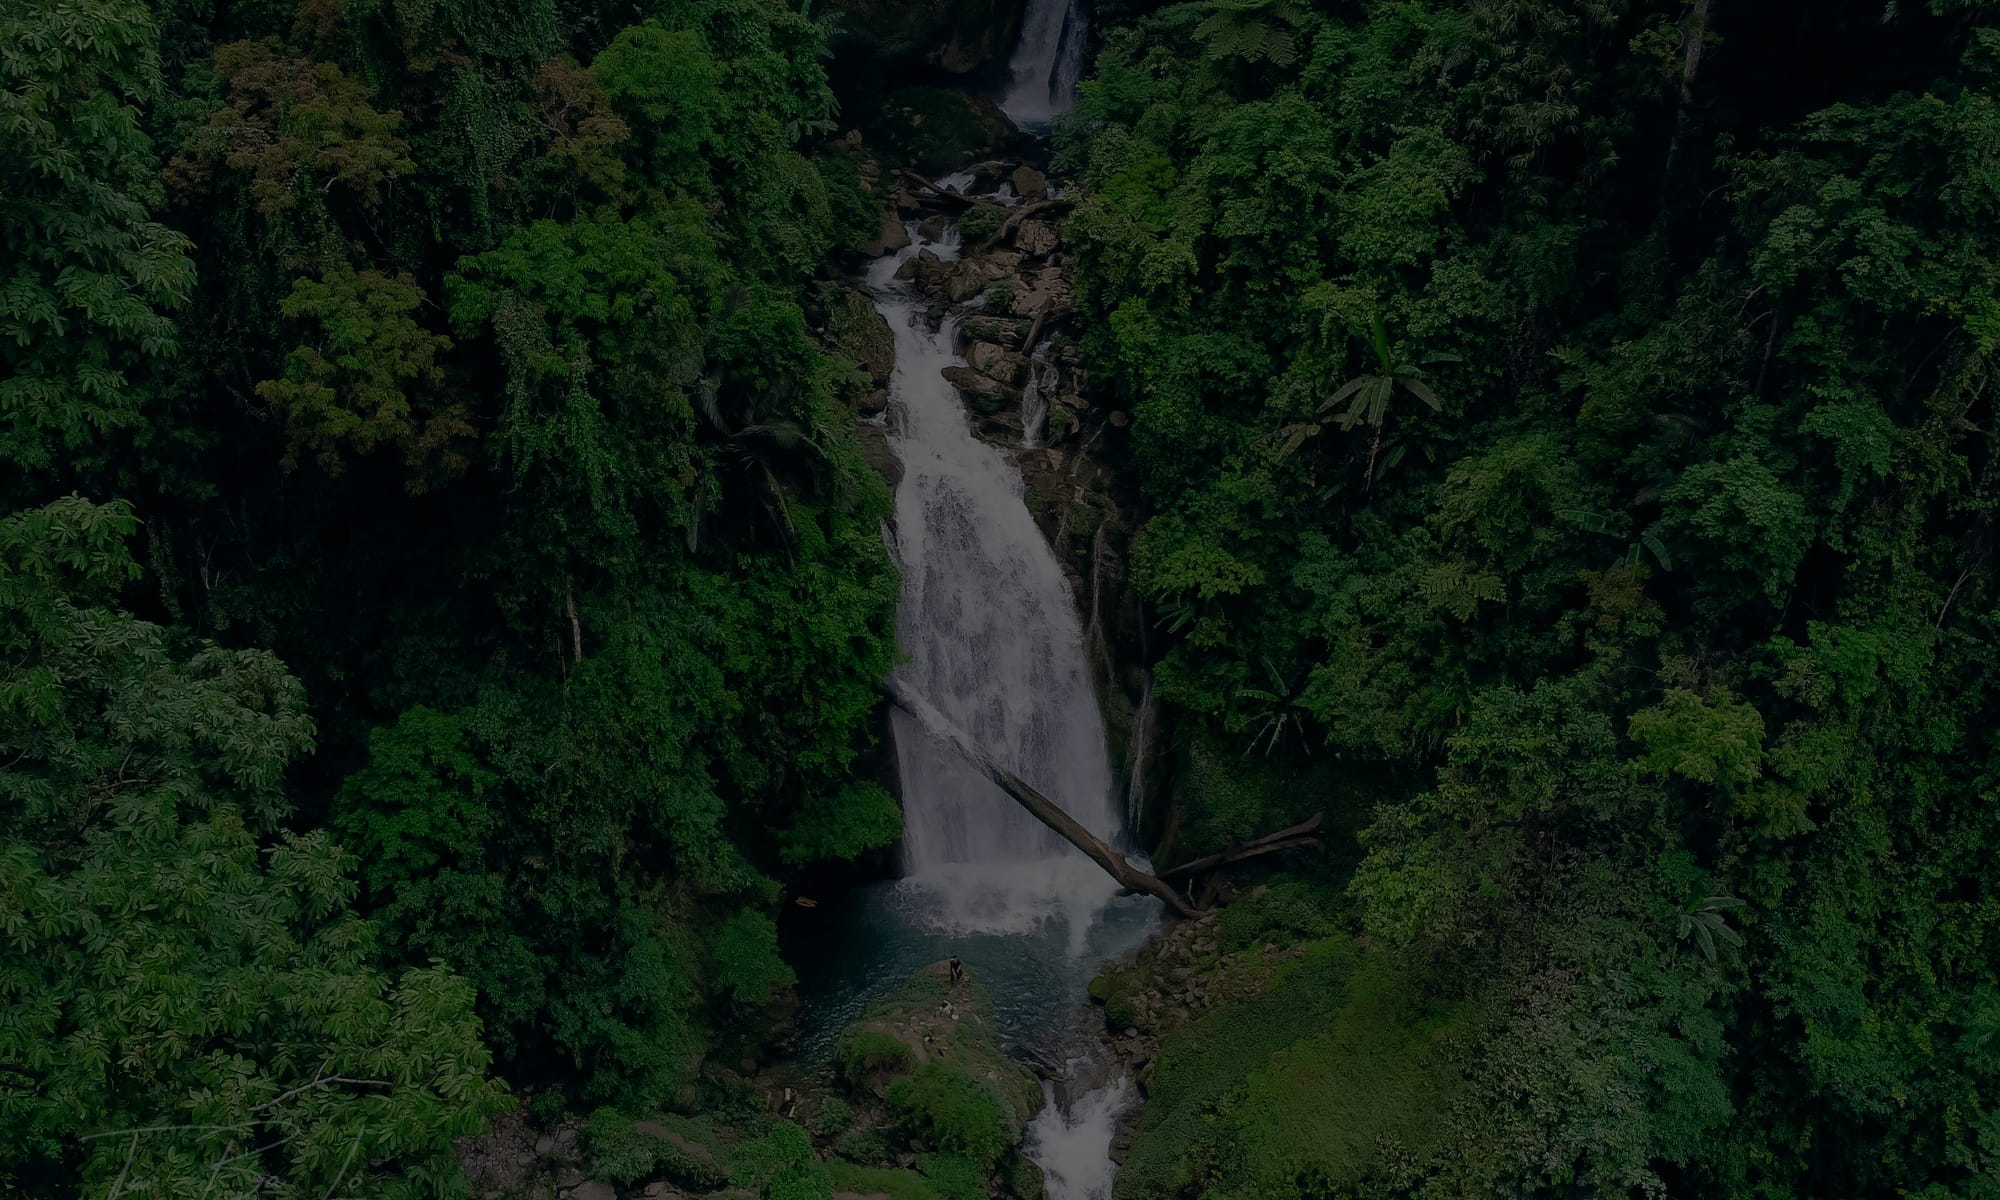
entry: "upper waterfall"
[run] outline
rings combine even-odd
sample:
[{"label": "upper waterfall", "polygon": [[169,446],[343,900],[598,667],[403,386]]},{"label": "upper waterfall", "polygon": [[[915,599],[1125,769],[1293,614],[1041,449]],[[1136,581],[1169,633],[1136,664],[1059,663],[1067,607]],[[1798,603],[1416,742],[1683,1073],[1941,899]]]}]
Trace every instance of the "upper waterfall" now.
[{"label": "upper waterfall", "polygon": [[1089,21],[1083,0],[1029,0],[1019,41],[1009,63],[1009,80],[998,104],[1017,125],[1024,127],[1046,126],[1054,116],[1072,107],[1081,75]]}]

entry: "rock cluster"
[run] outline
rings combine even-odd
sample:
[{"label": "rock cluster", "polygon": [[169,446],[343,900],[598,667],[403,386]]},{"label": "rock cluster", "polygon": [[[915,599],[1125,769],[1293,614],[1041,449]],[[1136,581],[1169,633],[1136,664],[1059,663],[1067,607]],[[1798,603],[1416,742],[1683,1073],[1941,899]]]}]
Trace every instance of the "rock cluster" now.
[{"label": "rock cluster", "polygon": [[[1176,924],[1145,945],[1127,963],[1108,969],[1091,983],[1091,997],[1103,1006],[1105,1025],[1117,1057],[1143,1090],[1150,1080],[1161,1040],[1219,1004],[1247,999],[1266,991],[1279,966],[1306,953],[1304,946],[1255,945],[1224,952],[1219,940],[1219,908]],[[1245,894],[1254,899],[1268,890],[1260,886]]]},{"label": "rock cluster", "polygon": [[615,1190],[607,1183],[589,1179],[583,1171],[577,1127],[567,1124],[551,1130],[538,1129],[521,1111],[498,1117],[484,1135],[459,1142],[457,1159],[468,1181],[470,1195],[481,1200],[508,1200],[534,1198],[540,1200],[615,1200]]}]

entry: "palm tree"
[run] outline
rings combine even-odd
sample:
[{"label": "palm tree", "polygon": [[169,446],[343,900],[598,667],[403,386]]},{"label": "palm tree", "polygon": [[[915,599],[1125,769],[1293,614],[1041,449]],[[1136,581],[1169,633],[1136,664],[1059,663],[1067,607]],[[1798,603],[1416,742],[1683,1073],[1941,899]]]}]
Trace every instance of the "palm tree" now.
[{"label": "palm tree", "polygon": [[[1663,524],[1663,519],[1656,519],[1642,530],[1613,564],[1613,569],[1636,570],[1644,554],[1649,552],[1663,571],[1673,571],[1673,561],[1659,534]],[[1559,519],[1569,521],[1590,532],[1612,534],[1617,524],[1611,516],[1584,509],[1566,508],[1555,510],[1554,515]]]},{"label": "palm tree", "polygon": [[1745,941],[1740,934],[1729,928],[1722,913],[1745,907],[1747,903],[1740,899],[1724,896],[1710,896],[1691,901],[1677,916],[1677,938],[1684,940],[1692,934],[1705,957],[1713,962],[1717,959],[1716,939],[1720,938],[1732,947],[1742,947]]},{"label": "palm tree", "polygon": [[1376,370],[1347,380],[1316,408],[1321,420],[1286,426],[1276,433],[1286,439],[1279,455],[1281,459],[1296,451],[1303,442],[1321,432],[1327,422],[1324,415],[1345,402],[1349,408],[1331,421],[1346,431],[1358,424],[1373,426],[1364,490],[1372,490],[1389,404],[1399,389],[1415,396],[1434,411],[1442,411],[1442,403],[1425,378],[1425,366],[1464,361],[1460,355],[1436,352],[1423,358],[1420,365],[1397,360],[1390,347],[1383,321],[1378,314],[1370,317],[1372,347],[1376,360]]},{"label": "palm tree", "polygon": [[1208,57],[1213,60],[1240,59],[1252,64],[1263,60],[1280,67],[1291,65],[1297,58],[1297,49],[1292,32],[1272,22],[1295,26],[1306,20],[1306,9],[1296,0],[1209,0],[1209,14],[1194,30],[1194,37],[1206,45]]},{"label": "palm tree", "polygon": [[1287,684],[1279,671],[1268,657],[1260,660],[1270,680],[1270,689],[1264,689],[1247,686],[1237,689],[1237,699],[1257,702],[1256,707],[1243,718],[1254,730],[1250,744],[1244,751],[1245,758],[1261,741],[1267,757],[1288,728],[1295,731],[1307,753],[1312,749],[1306,735],[1306,705],[1300,695],[1301,689]]}]

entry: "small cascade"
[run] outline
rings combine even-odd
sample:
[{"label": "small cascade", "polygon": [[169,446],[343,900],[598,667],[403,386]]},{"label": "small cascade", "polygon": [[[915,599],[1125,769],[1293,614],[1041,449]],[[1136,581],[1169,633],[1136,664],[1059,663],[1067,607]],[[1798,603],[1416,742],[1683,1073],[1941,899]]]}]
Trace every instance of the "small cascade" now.
[{"label": "small cascade", "polygon": [[1028,1128],[1022,1152],[1044,1170],[1048,1200],[1109,1200],[1117,1168],[1109,1153],[1118,1117],[1136,1100],[1130,1078],[1122,1074],[1065,1104],[1052,1084],[1043,1083],[1048,1103]]},{"label": "small cascade", "polygon": [[1009,63],[1010,80],[1000,99],[1000,108],[1022,128],[1046,128],[1053,118],[1074,105],[1088,32],[1088,19],[1083,0],[1029,0],[1020,39]]},{"label": "small cascade", "polygon": [[1131,732],[1129,752],[1130,767],[1126,792],[1125,816],[1128,827],[1136,834],[1142,829],[1145,794],[1145,768],[1150,756],[1155,720],[1155,699],[1152,673],[1148,671],[1144,676],[1140,700],[1135,712]]},{"label": "small cascade", "polygon": [[1058,367],[1048,359],[1053,340],[1044,339],[1031,351],[1028,381],[1022,393],[1021,415],[1023,432],[1021,445],[1025,449],[1035,449],[1041,446],[1048,410],[1048,394],[1056,387]]}]

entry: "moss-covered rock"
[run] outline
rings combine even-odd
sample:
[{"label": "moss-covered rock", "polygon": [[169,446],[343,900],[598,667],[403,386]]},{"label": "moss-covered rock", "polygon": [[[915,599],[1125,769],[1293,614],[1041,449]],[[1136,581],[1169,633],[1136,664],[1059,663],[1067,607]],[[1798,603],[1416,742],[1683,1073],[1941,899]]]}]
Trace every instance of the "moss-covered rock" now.
[{"label": "moss-covered rock", "polygon": [[893,1081],[886,1093],[886,1100],[910,1132],[926,1144],[963,1157],[984,1167],[994,1164],[1019,1135],[1019,1130],[1010,1126],[1008,1110],[995,1085],[975,1074],[933,1062],[923,1065],[910,1076]]},{"label": "moss-covered rock", "polygon": [[946,1200],[931,1182],[916,1172],[899,1168],[869,1167],[842,1161],[834,1161],[828,1165],[836,1200],[842,1197],[885,1197],[889,1200]]},{"label": "moss-covered rock", "polygon": [[895,348],[894,335],[887,322],[868,297],[858,292],[846,291],[828,313],[827,338],[830,348],[856,364],[876,387],[887,386],[895,365]]},{"label": "moss-covered rock", "polygon": [[929,1145],[989,1165],[1015,1144],[1045,1101],[1037,1076],[1002,1050],[990,996],[970,973],[958,984],[950,984],[945,963],[920,969],[903,989],[870,1008],[842,1033],[836,1045],[836,1065],[844,1081],[859,1094],[886,1099],[899,1125]]},{"label": "moss-covered rock", "polygon": [[1045,1173],[1041,1167],[1017,1152],[1004,1166],[1002,1174],[1009,1192],[1019,1200],[1042,1200],[1046,1189]]},{"label": "moss-covered rock", "polygon": [[912,1046],[898,1033],[876,1028],[850,1027],[841,1036],[836,1046],[835,1061],[842,1078],[851,1086],[879,1095],[885,1094],[888,1083],[912,1072],[920,1061],[921,1047]]},{"label": "moss-covered rock", "polygon": [[728,1153],[713,1130],[700,1120],[665,1115],[651,1120],[634,1120],[613,1108],[603,1108],[594,1113],[585,1129],[584,1148],[593,1174],[623,1185],[657,1174],[692,1189],[706,1190],[722,1186],[729,1180]]},{"label": "moss-covered rock", "polygon": [[1266,987],[1251,996],[1228,999],[1173,1030],[1160,1043],[1147,1103],[1114,1192],[1122,1200],[1185,1193],[1202,1180],[1227,1179],[1237,1195],[1285,1194],[1300,1179],[1311,1179],[1330,1195],[1360,1190],[1383,1164],[1420,1157],[1434,1149],[1443,1114],[1463,1083],[1452,1050],[1476,1034],[1477,1013],[1465,1006],[1424,1004],[1404,973],[1391,960],[1338,935],[1312,944],[1304,953],[1280,965]]}]

